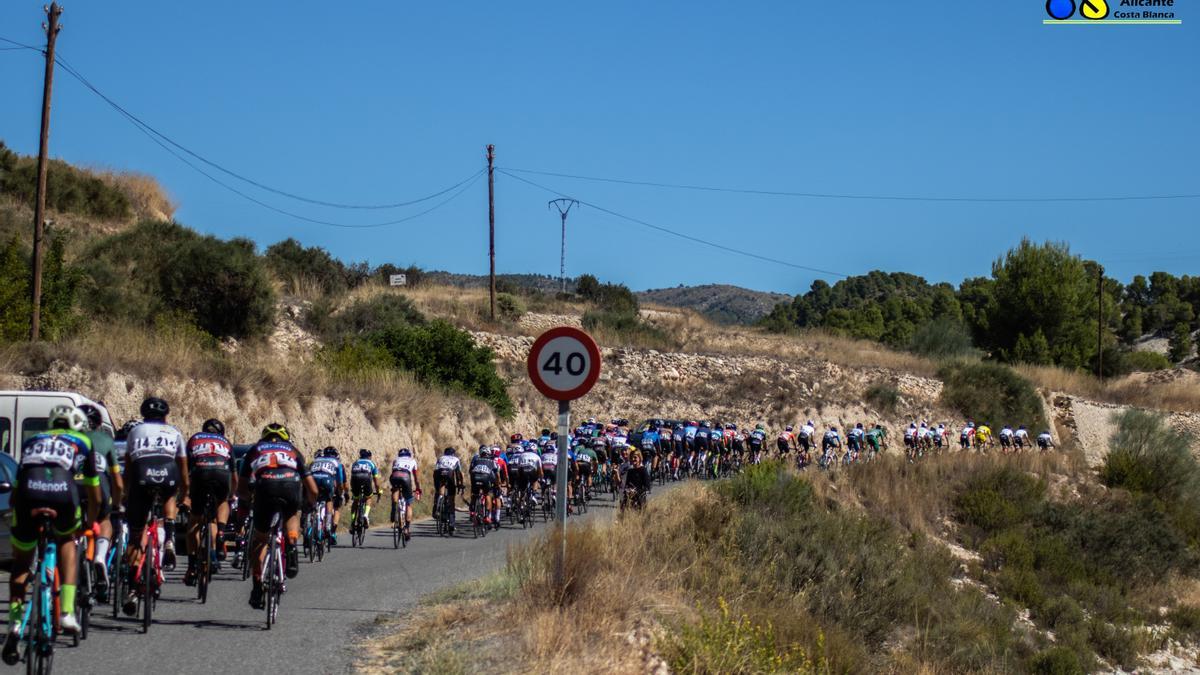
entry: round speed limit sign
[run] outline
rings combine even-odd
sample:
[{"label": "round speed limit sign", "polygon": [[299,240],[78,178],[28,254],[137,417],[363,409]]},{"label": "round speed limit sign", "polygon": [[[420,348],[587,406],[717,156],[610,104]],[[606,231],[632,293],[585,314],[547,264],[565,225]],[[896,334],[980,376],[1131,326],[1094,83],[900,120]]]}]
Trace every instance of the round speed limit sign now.
[{"label": "round speed limit sign", "polygon": [[531,348],[527,361],[529,375],[536,388],[551,400],[568,401],[582,397],[591,389],[599,377],[601,361],[599,349],[593,339],[585,332],[577,328],[564,326],[550,329],[538,337]]}]

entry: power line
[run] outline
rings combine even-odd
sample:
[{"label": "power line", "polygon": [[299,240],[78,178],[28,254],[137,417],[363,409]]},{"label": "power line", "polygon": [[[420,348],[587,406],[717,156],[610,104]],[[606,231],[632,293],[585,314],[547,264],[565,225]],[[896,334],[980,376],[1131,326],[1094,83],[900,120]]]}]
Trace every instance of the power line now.
[{"label": "power line", "polygon": [[573,199],[578,203],[607,214],[627,221],[697,243],[724,251],[780,265],[817,273],[846,278],[849,274],[806,266],[734,248],[677,231],[617,212],[539,184],[503,169],[497,169],[497,171],[517,180],[555,195],[566,198]]},{"label": "power line", "polygon": [[365,210],[377,210],[392,209],[410,206],[434,199],[452,191],[467,181],[475,177],[473,173],[457,183],[437,192],[415,199],[395,203],[370,205],[341,203],[309,198],[273,187],[245,176],[221,165],[186,147],[167,136],[132,113],[103,93],[85,77],[60,57],[56,61],[60,65],[70,70],[71,74],[90,90],[123,115],[158,138],[182,152],[218,171],[265,191],[306,203],[333,208]]},{"label": "power line", "polygon": [[529,174],[598,182],[671,189],[726,193],[805,198],[880,201],[973,203],[1044,203],[1067,202],[1109,202],[1194,199],[1200,198],[1200,193],[1184,194],[1098,196],[1034,197],[950,197],[810,192],[734,188],[659,182],[591,176],[527,169],[506,167],[507,171]]},{"label": "power line", "polygon": [[44,50],[38,47],[19,42],[11,39],[0,36],[0,41],[2,41],[17,46],[13,48],[20,48],[32,50],[34,51],[43,52]]},{"label": "power line", "polygon": [[263,201],[217,178],[174,150],[139,119],[114,102],[97,89],[70,65],[61,59],[56,59],[57,64],[106,102],[151,140],[177,159],[219,186],[251,202],[274,212],[302,221],[325,226],[349,229],[365,229],[389,226],[406,222],[427,214],[452,201],[463,193],[484,173],[485,169],[480,169],[461,181],[435,194],[417,201],[422,201],[456,190],[448,198],[421,212],[397,219],[384,222],[368,224],[350,224],[316,219],[285,210]]}]

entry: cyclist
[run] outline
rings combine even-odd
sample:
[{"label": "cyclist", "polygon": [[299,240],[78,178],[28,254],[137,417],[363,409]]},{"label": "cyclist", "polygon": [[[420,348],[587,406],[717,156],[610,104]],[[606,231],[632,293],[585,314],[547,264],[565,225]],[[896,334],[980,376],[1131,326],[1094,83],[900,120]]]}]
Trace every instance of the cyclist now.
[{"label": "cyclist", "polygon": [[557,451],[552,445],[542,445],[540,457],[542,471],[542,477],[541,479],[542,487],[546,494],[556,495],[557,475],[558,468],[557,464],[558,460]]},{"label": "cyclist", "polygon": [[[795,441],[796,447],[801,450],[806,454],[817,447],[815,439],[816,433],[816,428],[813,420],[809,420],[801,428]],[[791,426],[787,429],[791,431]]]},{"label": "cyclist", "polygon": [[390,477],[392,510],[391,517],[392,522],[396,521],[395,505],[398,499],[402,496],[404,500],[405,514],[405,529],[404,536],[406,540],[410,539],[410,530],[412,519],[412,504],[415,496],[419,500],[421,492],[418,472],[419,466],[410,449],[402,448],[398,453],[392,464]]},{"label": "cyclist", "polygon": [[[85,433],[91,442],[100,474],[101,502],[96,521],[99,525],[94,552],[95,584],[98,602],[108,603],[108,567],[106,563],[111,544],[113,528],[110,515],[114,507],[119,508],[123,504],[124,486],[113,437],[103,427],[103,416],[99,408],[90,404],[84,404],[78,408],[87,417],[89,430]],[[78,485],[84,478],[77,473],[76,479]]]},{"label": "cyclist", "polygon": [[469,470],[471,486],[471,490],[469,506],[479,499],[479,507],[483,509],[484,514],[483,519],[485,526],[490,526],[493,522],[493,514],[498,515],[498,477],[499,469],[488,446],[481,446],[477,455],[471,459]]},{"label": "cyclist", "polygon": [[992,441],[992,431],[986,422],[976,427],[975,436],[975,440],[976,446],[982,449],[990,448]]},{"label": "cyclist", "polygon": [[504,499],[509,494],[510,478],[508,461],[499,445],[493,445],[491,449],[492,458],[496,461],[498,472],[498,490],[500,498],[496,499],[495,507],[493,510],[493,528],[499,531],[500,527],[499,508]]},{"label": "cyclist", "polygon": [[1029,437],[1029,433],[1025,425],[1020,425],[1014,435],[1014,442],[1017,449],[1022,449],[1026,447],[1032,447]]},{"label": "cyclist", "polygon": [[1040,433],[1036,439],[1039,449],[1046,450],[1055,446],[1050,431],[1047,429]]},{"label": "cyclist", "polygon": [[343,463],[340,458],[340,453],[335,447],[331,446],[326,449],[326,456],[337,460],[339,475],[339,487],[335,490],[333,498],[332,523],[330,537],[331,546],[337,546],[337,533],[340,521],[342,505],[351,501],[348,474]]},{"label": "cyclist", "polygon": [[538,484],[543,474],[540,455],[536,451],[536,447],[527,444],[513,459],[514,463],[510,465],[510,470],[515,471],[512,475],[515,489],[522,498],[531,496],[533,487]]},{"label": "cyclist", "polygon": [[916,423],[912,422],[905,430],[903,439],[906,452],[910,457],[913,456],[918,448],[919,436],[918,428]]},{"label": "cyclist", "polygon": [[947,441],[946,436],[947,432],[944,423],[940,423],[931,432],[935,448],[940,452]]},{"label": "cyclist", "polygon": [[17,663],[26,588],[38,535],[33,514],[34,509],[51,508],[56,513],[52,526],[58,549],[58,572],[62,581],[59,598],[61,603],[60,626],[65,633],[77,634],[81,627],[74,615],[75,605],[77,565],[74,535],[81,525],[79,495],[73,484],[75,471],[82,471],[88,503],[86,523],[94,523],[101,502],[100,469],[89,439],[84,433],[88,424],[86,416],[78,408],[64,405],[52,409],[47,419],[49,430],[32,436],[22,444],[22,455],[12,499],[13,520],[11,538],[14,560],[9,581],[9,632],[3,648],[3,660],[10,665]]},{"label": "cyclist", "polygon": [[253,523],[252,558],[253,585],[249,603],[255,610],[265,607],[261,575],[274,516],[278,514],[286,533],[285,560],[285,575],[290,579],[298,575],[299,563],[297,548],[300,526],[300,512],[303,490],[306,503],[311,505],[317,495],[317,487],[301,452],[292,444],[290,431],[283,424],[271,423],[262,429],[259,441],[248,451],[242,463],[239,490],[242,494],[241,503],[248,504],[252,485],[254,502]]},{"label": "cyclist", "polygon": [[232,446],[225,434],[224,424],[218,418],[204,421],[201,431],[190,438],[186,446],[190,490],[183,500],[192,507],[188,525],[188,568],[183,581],[188,586],[194,585],[199,566],[195,555],[200,546],[202,512],[206,499],[210,497],[215,509],[215,531],[218,543],[222,541],[220,536],[229,520],[229,497],[236,489]]},{"label": "cyclist", "polygon": [[126,474],[129,478],[127,517],[129,536],[127,559],[129,566],[129,591],[123,603],[124,614],[131,616],[137,611],[138,570],[143,557],[142,536],[156,496],[162,499],[164,522],[163,568],[170,570],[175,566],[175,519],[177,514],[176,493],[181,490],[186,496],[189,488],[186,447],[181,431],[165,422],[170,409],[166,401],[157,397],[147,397],[141,405],[140,411],[144,421],[131,429],[127,437]]},{"label": "cyclist", "polygon": [[881,452],[886,436],[886,430],[879,424],[877,424],[865,434],[866,440],[872,454],[872,458],[876,457]]},{"label": "cyclist", "polygon": [[1004,426],[999,433],[999,440],[1001,448],[1004,452],[1008,452],[1012,450],[1014,443],[1014,439],[1015,435],[1013,429],[1008,425],[1004,425]]},{"label": "cyclist", "polygon": [[640,443],[643,455],[647,466],[653,476],[658,467],[658,448],[661,438],[658,426],[652,422],[643,432]]},{"label": "cyclist", "polygon": [[310,472],[313,478],[317,491],[316,501],[325,503],[327,513],[331,514],[330,539],[330,545],[336,545],[336,524],[338,516],[337,511],[341,504],[335,506],[335,502],[342,492],[346,489],[345,484],[346,480],[344,467],[340,461],[337,449],[332,446],[327,446],[321,450],[310,464]]},{"label": "cyclist", "polygon": [[822,461],[827,468],[831,463],[836,463],[837,457],[837,452],[841,450],[842,445],[841,438],[836,426],[831,426],[824,434],[822,440]]},{"label": "cyclist", "polygon": [[371,505],[366,499],[371,496],[378,497],[381,493],[378,483],[379,470],[372,458],[372,452],[362,447],[359,451],[359,457],[350,467],[350,481],[352,497],[356,500],[362,500],[364,504],[363,517],[366,528],[370,527],[370,515]]},{"label": "cyclist", "polygon": [[976,431],[974,422],[968,421],[960,433],[960,449],[965,450],[971,449],[974,445],[974,440]]},{"label": "cyclist", "polygon": [[435,498],[446,494],[445,507],[450,509],[450,530],[453,534],[455,527],[455,496],[462,493],[464,481],[461,464],[455,448],[447,447],[437,461],[433,473],[435,492]]},{"label": "cyclist", "polygon": [[857,461],[862,451],[865,433],[862,422],[858,422],[854,428],[848,431],[847,436],[847,451],[851,457],[851,461]]},{"label": "cyclist", "polygon": [[763,451],[765,447],[765,440],[767,436],[767,431],[764,424],[758,422],[749,436],[748,441],[749,449],[751,457],[751,462],[756,464],[761,461]]}]

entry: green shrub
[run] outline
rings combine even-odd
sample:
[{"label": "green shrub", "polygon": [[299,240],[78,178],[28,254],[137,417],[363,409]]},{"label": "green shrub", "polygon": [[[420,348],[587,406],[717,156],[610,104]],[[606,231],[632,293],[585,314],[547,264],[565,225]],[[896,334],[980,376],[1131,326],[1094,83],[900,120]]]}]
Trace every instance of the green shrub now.
[{"label": "green shrub", "polygon": [[82,258],[85,275],[84,311],[92,316],[102,316],[107,320],[152,325],[156,316],[165,312],[184,312],[190,322],[218,337],[250,338],[263,336],[272,329],[275,297],[263,263],[256,255],[252,243],[244,239],[222,240],[200,234],[176,223],[145,221],[119,234],[99,240],[91,246]]},{"label": "green shrub", "polygon": [[[122,190],[88,171],[76,168],[60,160],[50,159],[47,169],[46,206],[56,211],[108,219],[130,218],[132,212],[128,198]],[[9,150],[0,140],[0,194],[7,194],[32,208],[36,195],[37,157],[21,156]]]},{"label": "green shrub", "polygon": [[594,304],[603,312],[618,315],[627,315],[636,316],[639,305],[636,297],[628,287],[619,284],[601,283],[594,276],[586,274],[580,276],[576,285],[576,293],[583,299]]},{"label": "green shrub", "polygon": [[[82,271],[65,263],[65,243],[62,237],[52,237],[43,258],[43,280],[41,301],[40,334],[42,340],[56,340],[70,333],[80,322],[81,317],[74,310],[83,279]],[[10,342],[28,339],[30,332],[31,308],[31,251],[22,246],[18,238],[14,235],[0,253],[0,342]]]},{"label": "green shrub", "polygon": [[1025,523],[1044,506],[1045,484],[1011,466],[1003,466],[980,473],[969,479],[954,502],[960,520],[980,530],[986,535],[1002,531]]},{"label": "green shrub", "polygon": [[1031,670],[1040,675],[1082,675],[1086,672],[1077,654],[1069,648],[1063,647],[1052,647],[1038,653],[1031,663]]},{"label": "green shrub", "polygon": [[665,331],[641,319],[636,312],[602,310],[585,312],[582,318],[582,328],[597,334],[597,338],[609,344],[666,350],[674,348],[678,345]]},{"label": "green shrub", "polygon": [[424,316],[406,296],[390,293],[352,304],[330,321],[322,333],[330,338],[353,336],[369,336],[379,331],[398,327],[423,325],[426,321]]},{"label": "green shrub", "polygon": [[697,624],[684,623],[677,632],[664,634],[656,646],[673,671],[703,674],[744,673],[828,673],[828,665],[822,660],[815,662],[797,645],[780,645],[772,626],[754,625],[746,615],[734,616],[723,598],[718,598],[718,614],[700,611]]},{"label": "green shrub", "polygon": [[341,293],[362,283],[371,276],[365,263],[347,265],[332,256],[322,247],[305,247],[292,237],[267,247],[264,257],[270,270],[281,280],[291,284],[297,289],[308,283],[314,283],[327,295],[335,295]]},{"label": "green shrub", "polygon": [[1090,635],[1090,642],[1100,656],[1128,670],[1135,668],[1138,660],[1138,650],[1135,636],[1129,629],[1109,623],[1096,617],[1089,623]]},{"label": "green shrub", "polygon": [[886,412],[893,412],[896,408],[900,399],[900,393],[896,387],[885,383],[877,383],[870,386],[866,391],[864,395],[865,401],[881,411]]},{"label": "green shrub", "polygon": [[1177,632],[1187,639],[1193,641],[1200,638],[1200,607],[1185,605],[1180,605],[1171,609],[1166,618]]},{"label": "green shrub", "polygon": [[1023,424],[1033,428],[1045,428],[1047,424],[1044,414],[1042,400],[1032,385],[1010,368],[996,363],[956,363],[947,365],[940,370],[939,375],[944,382],[941,398],[943,404],[958,411],[969,418],[997,426],[1001,424]]},{"label": "green shrub", "polygon": [[971,357],[977,355],[969,332],[962,322],[949,317],[942,317],[922,324],[913,334],[908,346],[909,351],[937,360]]},{"label": "green shrub", "polygon": [[1100,471],[1101,480],[1110,487],[1120,487],[1135,493],[1147,493],[1169,505],[1193,500],[1200,486],[1200,466],[1191,453],[1189,437],[1169,428],[1160,415],[1135,409],[1131,409],[1114,415],[1117,430],[1109,441],[1109,452]]},{"label": "green shrub", "polygon": [[513,323],[519,320],[526,313],[526,308],[523,302],[518,298],[512,295],[505,293],[499,293],[496,298],[496,308],[499,317],[505,321]]},{"label": "green shrub", "polygon": [[1133,371],[1147,372],[1167,369],[1171,367],[1171,363],[1167,357],[1156,352],[1146,351],[1133,351],[1127,353],[1124,357],[1125,362],[1129,369]]}]

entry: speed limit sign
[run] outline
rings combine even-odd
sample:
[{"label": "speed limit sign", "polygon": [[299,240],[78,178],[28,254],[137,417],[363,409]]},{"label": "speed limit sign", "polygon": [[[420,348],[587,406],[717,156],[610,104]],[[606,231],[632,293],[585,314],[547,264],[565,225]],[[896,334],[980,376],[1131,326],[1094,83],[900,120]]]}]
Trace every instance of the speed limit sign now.
[{"label": "speed limit sign", "polygon": [[591,389],[599,377],[601,361],[599,349],[594,341],[586,332],[573,327],[563,326],[550,329],[538,337],[531,348],[527,361],[528,372],[532,382],[541,393],[553,400],[568,401],[580,398]]}]

